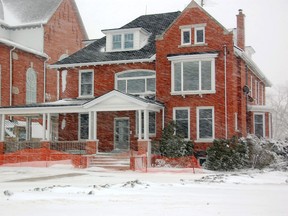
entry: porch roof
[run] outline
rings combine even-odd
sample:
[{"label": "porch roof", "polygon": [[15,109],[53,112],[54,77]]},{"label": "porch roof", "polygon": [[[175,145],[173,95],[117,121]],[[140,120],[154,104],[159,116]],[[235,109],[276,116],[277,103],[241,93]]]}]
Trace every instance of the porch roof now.
[{"label": "porch roof", "polygon": [[113,111],[126,111],[147,110],[159,112],[164,106],[160,103],[154,100],[139,97],[134,95],[126,94],[116,90],[114,90],[99,97],[88,98],[65,99],[52,102],[33,104],[22,105],[18,106],[0,107],[0,114],[9,115],[29,115],[42,114],[75,113],[86,113],[92,111],[106,112]]}]

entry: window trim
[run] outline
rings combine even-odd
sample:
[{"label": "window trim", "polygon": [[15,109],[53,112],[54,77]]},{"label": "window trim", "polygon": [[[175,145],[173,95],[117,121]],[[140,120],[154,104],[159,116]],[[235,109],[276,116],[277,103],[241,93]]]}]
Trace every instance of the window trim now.
[{"label": "window trim", "polygon": [[[186,45],[191,45],[192,44],[192,40],[191,36],[192,30],[191,28],[182,28],[181,31],[181,45],[185,46]],[[185,32],[189,32],[189,42],[187,43],[184,42],[184,34]]]},{"label": "window trim", "polygon": [[[216,63],[215,58],[219,55],[218,54],[211,54],[207,54],[187,55],[182,55],[178,56],[168,57],[168,60],[171,61],[171,95],[183,95],[204,94],[215,94],[216,92]],[[192,62],[195,61],[199,61],[197,62],[206,61],[211,61],[211,90],[201,90],[201,76],[199,76],[199,90],[191,91],[184,91],[183,88],[183,76],[181,76],[181,91],[175,91],[175,85],[174,81],[175,75],[174,71],[175,67],[174,65],[177,63],[181,63],[181,75],[183,75],[183,68],[182,66],[184,62]]]},{"label": "window trim", "polygon": [[256,112],[255,114],[254,112],[253,119],[254,135],[256,135],[255,118],[256,115],[261,115],[263,118],[263,131],[262,138],[265,138],[266,136],[266,123],[265,125],[266,121],[266,117],[265,113],[260,113]]},{"label": "window trim", "polygon": [[[194,142],[213,142],[213,141],[215,138],[215,110],[214,106],[199,106],[201,107],[197,107],[197,120],[196,124],[197,130],[197,140]],[[200,138],[200,129],[199,124],[200,118],[199,114],[200,110],[204,110],[202,109],[211,109],[212,111],[212,137],[210,138]]]},{"label": "window trim", "polygon": [[[81,98],[90,98],[94,97],[94,70],[90,69],[88,70],[79,70],[79,75],[78,90],[78,97]],[[91,95],[81,95],[81,89],[82,79],[81,77],[82,73],[92,73],[92,90]]]},{"label": "window trim", "polygon": [[[126,32],[122,33],[116,33],[111,35],[112,40],[111,41],[112,45],[111,43],[111,51],[115,52],[116,51],[126,51],[135,50],[135,33],[133,32]],[[125,36],[127,35],[133,35],[133,42],[132,40],[133,47],[131,48],[125,48]],[[120,50],[119,48],[114,48],[113,45],[114,44],[113,41],[114,36],[119,36],[120,34],[121,40],[121,46]]]},{"label": "window trim", "polygon": [[[78,140],[83,141],[88,140],[89,138],[89,113],[79,113],[78,116]],[[88,128],[87,126],[88,134],[87,139],[82,139],[81,136],[81,116],[84,115],[88,115]]]},{"label": "window trim", "polygon": [[[190,140],[191,138],[191,131],[190,133],[191,127],[191,119],[190,114],[191,116],[191,111],[190,107],[173,107],[173,121],[176,122],[176,111],[179,110],[187,110],[188,112],[188,138],[183,138],[186,140]],[[176,131],[175,132],[176,134]]]},{"label": "window trim", "polygon": [[[198,26],[200,27],[195,27],[194,30],[194,44],[197,45],[201,44],[205,44],[206,39],[205,34],[205,26]],[[203,41],[199,42],[198,43],[197,31],[199,31],[202,30],[203,32]]]},{"label": "window trim", "polygon": [[[25,100],[26,104],[30,104],[37,103],[37,73],[34,69],[34,68],[31,67],[26,70],[26,80],[25,84],[26,90],[25,88],[26,94],[26,98]],[[31,80],[29,80],[30,82],[28,82],[28,77],[29,75],[33,75],[35,78],[33,85],[32,87],[31,83]],[[28,94],[29,96],[29,101],[28,98]],[[33,99],[32,97],[33,95]]]},{"label": "window trim", "polygon": [[[115,90],[116,88],[118,91],[118,80],[125,80],[126,82],[126,86],[125,93],[128,93],[127,88],[128,88],[127,81],[130,80],[144,79],[145,81],[145,92],[143,93],[131,93],[129,94],[140,95],[156,95],[156,85],[157,87],[156,71],[152,70],[140,69],[134,69],[132,70],[128,70],[120,72],[115,74],[114,81]],[[117,76],[122,75],[127,73],[131,73],[138,72],[140,71],[147,72],[152,72],[155,74],[151,76],[144,76],[134,77],[120,78]],[[155,78],[155,92],[149,91],[148,92],[147,80],[152,78]]]}]

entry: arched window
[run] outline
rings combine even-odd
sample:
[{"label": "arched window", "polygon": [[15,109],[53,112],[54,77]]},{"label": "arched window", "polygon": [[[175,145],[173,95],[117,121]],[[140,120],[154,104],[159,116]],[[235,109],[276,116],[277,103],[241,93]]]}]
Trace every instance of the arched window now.
[{"label": "arched window", "polygon": [[120,91],[126,93],[142,95],[148,95],[155,94],[156,84],[156,75],[155,71],[145,70],[134,70],[132,71],[127,71],[116,74],[115,88]]},{"label": "arched window", "polygon": [[29,68],[26,73],[26,104],[36,103],[37,101],[37,77],[36,73],[33,68]]}]

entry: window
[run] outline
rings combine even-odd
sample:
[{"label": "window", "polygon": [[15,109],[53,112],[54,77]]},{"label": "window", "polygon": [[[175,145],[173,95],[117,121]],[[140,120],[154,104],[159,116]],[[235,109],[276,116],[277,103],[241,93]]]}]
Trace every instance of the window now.
[{"label": "window", "polygon": [[125,34],[124,49],[133,49],[134,41],[134,35],[132,34]]},{"label": "window", "polygon": [[37,77],[36,73],[33,68],[29,68],[26,73],[26,104],[36,103],[37,101]]},{"label": "window", "polygon": [[79,117],[80,118],[79,125],[79,136],[80,140],[83,140],[88,139],[89,131],[88,133],[89,129],[89,115],[87,114],[80,114]]},{"label": "window", "polygon": [[122,42],[121,35],[113,35],[113,41],[112,48],[113,50],[120,49],[121,49],[122,45],[121,44]]},{"label": "window", "polygon": [[212,107],[198,107],[197,110],[197,139],[200,140],[205,140],[212,141],[214,138],[214,108]]},{"label": "window", "polygon": [[182,29],[181,31],[182,37],[181,45],[182,43],[182,45],[186,45],[191,44],[191,29]]},{"label": "window", "polygon": [[173,57],[169,58],[169,60],[172,60],[172,94],[200,94],[215,93],[215,60],[213,59],[198,60],[191,58],[191,60],[175,61],[173,63]]},{"label": "window", "polygon": [[173,113],[173,118],[175,122],[177,127],[176,130],[176,134],[181,136],[186,139],[190,139],[190,109],[188,108],[174,108]]},{"label": "window", "polygon": [[116,74],[116,89],[120,91],[125,93],[136,94],[146,95],[149,94],[155,94],[156,84],[156,73],[153,71],[140,70],[136,70],[134,71],[129,71],[123,72]]},{"label": "window", "polygon": [[205,28],[203,27],[198,27],[196,28],[195,29],[195,44],[201,44],[205,43]]},{"label": "window", "polygon": [[120,50],[133,49],[134,47],[134,34],[132,33],[128,33],[126,34],[121,34],[113,35],[112,38],[112,49],[115,50]]},{"label": "window", "polygon": [[[156,112],[149,112],[149,135],[151,136],[156,135]],[[141,124],[142,133],[142,137],[144,134],[144,112],[141,112],[141,119],[142,117],[141,121],[142,125]],[[138,136],[139,124],[138,126],[139,122],[139,118],[137,113],[136,124],[136,133]]]},{"label": "window", "polygon": [[93,71],[80,71],[79,78],[79,86],[80,84],[79,92],[79,96],[82,97],[90,97],[94,95],[94,84],[93,86],[94,80],[94,75]]},{"label": "window", "polygon": [[264,115],[265,114],[254,114],[254,127],[255,135],[260,138],[262,137],[266,137],[264,135],[265,125],[264,118],[265,120]]}]

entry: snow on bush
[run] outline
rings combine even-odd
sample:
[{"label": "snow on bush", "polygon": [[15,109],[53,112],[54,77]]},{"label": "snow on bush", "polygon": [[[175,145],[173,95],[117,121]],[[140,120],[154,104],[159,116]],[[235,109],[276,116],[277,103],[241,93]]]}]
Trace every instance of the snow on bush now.
[{"label": "snow on bush", "polygon": [[276,141],[274,140],[260,139],[254,135],[249,135],[245,140],[244,138],[238,139],[234,138],[225,140],[214,140],[213,144],[214,145],[207,150],[207,160],[204,166],[208,169],[213,170],[223,170],[228,171],[232,170],[245,168],[262,169],[268,167],[275,169],[288,170],[288,140],[280,140]]}]

